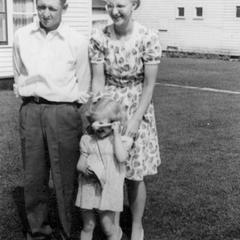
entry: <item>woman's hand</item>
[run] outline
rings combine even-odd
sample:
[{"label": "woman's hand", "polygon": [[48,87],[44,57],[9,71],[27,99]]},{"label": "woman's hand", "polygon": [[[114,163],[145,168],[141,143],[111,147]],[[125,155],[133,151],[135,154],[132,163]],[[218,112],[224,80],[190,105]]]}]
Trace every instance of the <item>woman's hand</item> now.
[{"label": "woman's hand", "polygon": [[126,135],[134,139],[135,138],[136,138],[140,124],[141,121],[139,119],[131,118],[127,123],[127,125],[125,133]]}]

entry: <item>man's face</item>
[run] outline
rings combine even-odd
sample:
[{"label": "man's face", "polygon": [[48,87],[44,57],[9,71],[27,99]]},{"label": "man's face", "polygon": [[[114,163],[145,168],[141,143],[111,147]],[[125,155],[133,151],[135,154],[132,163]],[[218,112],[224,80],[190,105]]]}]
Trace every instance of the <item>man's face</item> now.
[{"label": "man's face", "polygon": [[40,22],[45,29],[46,31],[50,31],[54,30],[60,25],[62,18],[63,11],[67,8],[67,6],[63,6],[61,2],[61,0],[37,0],[37,9]]}]

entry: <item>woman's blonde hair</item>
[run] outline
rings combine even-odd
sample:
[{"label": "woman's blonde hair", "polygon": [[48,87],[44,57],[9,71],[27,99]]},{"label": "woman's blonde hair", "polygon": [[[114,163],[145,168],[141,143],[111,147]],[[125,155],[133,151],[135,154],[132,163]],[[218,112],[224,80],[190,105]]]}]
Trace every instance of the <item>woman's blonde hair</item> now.
[{"label": "woman's blonde hair", "polygon": [[126,111],[124,107],[118,102],[108,97],[104,97],[95,102],[90,102],[87,110],[85,114],[89,122],[92,123],[97,120],[101,118],[103,119],[106,118],[110,120],[110,122],[119,121],[122,123],[126,121]]},{"label": "woman's blonde hair", "polygon": [[[134,9],[136,9],[140,6],[141,2],[141,0],[129,0],[132,1],[134,3],[136,3],[136,8]],[[101,0],[107,3],[109,1],[107,0]]]}]

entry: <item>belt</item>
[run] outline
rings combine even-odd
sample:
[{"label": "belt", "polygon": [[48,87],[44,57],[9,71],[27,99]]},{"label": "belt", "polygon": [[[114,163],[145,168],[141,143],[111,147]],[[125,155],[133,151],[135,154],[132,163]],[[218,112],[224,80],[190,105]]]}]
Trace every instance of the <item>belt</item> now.
[{"label": "belt", "polygon": [[111,75],[112,74],[105,73],[106,79],[106,83],[107,85],[111,85],[122,88],[130,86],[135,86],[139,84],[143,83],[144,79],[144,74],[138,74],[137,76],[133,76],[119,77]]},{"label": "belt", "polygon": [[73,105],[77,105],[75,106],[80,107],[82,104],[75,101],[76,102],[62,102],[50,101],[40,97],[35,96],[31,96],[29,97],[22,97],[22,99],[24,104],[31,103],[41,104],[56,105],[66,104]]}]

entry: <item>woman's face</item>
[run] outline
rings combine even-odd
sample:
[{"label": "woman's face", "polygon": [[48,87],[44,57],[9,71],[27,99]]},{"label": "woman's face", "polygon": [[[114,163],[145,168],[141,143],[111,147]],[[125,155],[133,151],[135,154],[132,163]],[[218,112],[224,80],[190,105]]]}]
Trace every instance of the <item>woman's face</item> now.
[{"label": "woman's face", "polygon": [[116,26],[128,25],[127,24],[132,17],[132,13],[135,7],[135,5],[132,0],[108,0],[106,6],[106,8],[111,18]]}]

